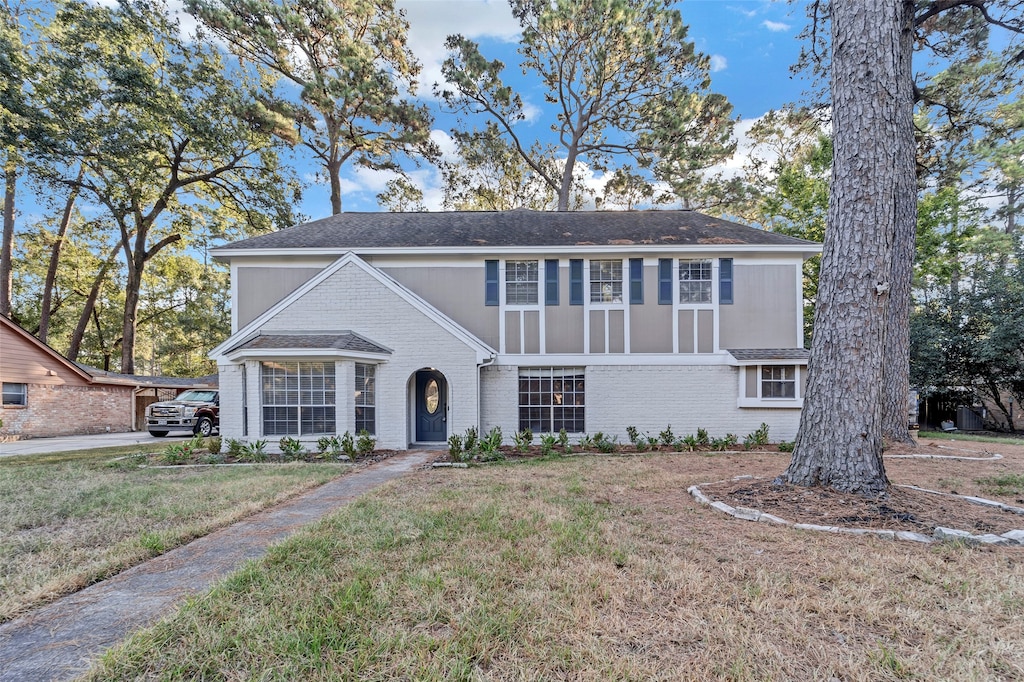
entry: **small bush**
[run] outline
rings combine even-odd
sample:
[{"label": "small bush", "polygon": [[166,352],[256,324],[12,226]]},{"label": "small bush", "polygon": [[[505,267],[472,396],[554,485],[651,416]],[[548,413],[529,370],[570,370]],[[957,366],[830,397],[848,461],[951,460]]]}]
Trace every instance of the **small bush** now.
[{"label": "small bush", "polygon": [[727,434],[723,437],[713,439],[711,445],[714,450],[723,451],[734,447],[738,441],[738,437],[734,434]]},{"label": "small bush", "polygon": [[194,452],[189,446],[189,442],[185,443],[173,443],[166,446],[162,456],[162,460],[165,464],[172,465],[182,464],[188,461]]},{"label": "small bush", "polygon": [[549,457],[554,456],[555,452],[554,448],[559,441],[558,437],[552,434],[543,434],[540,438],[540,444],[542,455]]},{"label": "small bush", "polygon": [[709,435],[707,430],[702,428],[698,428],[696,436],[697,444],[700,445],[706,446],[711,444]]},{"label": "small bush", "polygon": [[226,459],[225,455],[218,453],[214,453],[210,453],[199,457],[199,462],[203,464],[213,465],[217,465],[225,463]]},{"label": "small bush", "polygon": [[665,430],[661,431],[659,434],[659,439],[661,444],[665,446],[673,446],[675,443],[675,437],[672,430],[671,425],[668,425]]},{"label": "small bush", "polygon": [[449,452],[449,456],[453,462],[463,462],[466,458],[466,452],[463,448],[463,438],[457,434],[453,434],[448,438]]},{"label": "small bush", "polygon": [[606,454],[615,452],[618,448],[617,437],[609,438],[602,432],[597,432],[593,438],[593,443],[599,451]]},{"label": "small bush", "polygon": [[638,430],[635,426],[630,425],[626,427],[627,436],[629,440],[632,445],[637,446],[639,441],[641,437]]},{"label": "small bush", "polygon": [[222,439],[219,437],[210,437],[206,439],[205,446],[208,451],[212,454],[220,454],[222,447]]},{"label": "small bush", "polygon": [[786,442],[788,441],[780,441],[778,444],[778,448],[780,452],[793,452],[795,445],[795,441]]},{"label": "small bush", "polygon": [[245,453],[245,445],[241,440],[230,438],[226,440],[227,454],[233,458],[240,459]]},{"label": "small bush", "polygon": [[479,438],[477,429],[473,425],[466,430],[464,438],[464,442],[463,446],[466,452],[473,453],[478,449],[479,443]]},{"label": "small bush", "polygon": [[367,456],[372,453],[375,447],[376,439],[366,430],[364,429],[359,432],[355,445],[356,450],[360,456]]},{"label": "small bush", "polygon": [[564,452],[569,453],[571,450],[568,434],[564,428],[561,428],[558,434],[558,445],[562,448]]},{"label": "small bush", "polygon": [[697,437],[691,434],[683,437],[674,444],[679,451],[686,451],[693,452],[700,443]]},{"label": "small bush", "polygon": [[304,453],[305,448],[300,440],[292,437],[284,436],[279,441],[279,447],[283,458],[287,460],[295,460],[301,457]]},{"label": "small bush", "polygon": [[521,452],[527,452],[532,444],[534,437],[533,431],[527,428],[518,432],[513,435],[513,445]]},{"label": "small bush", "polygon": [[744,437],[744,445],[748,450],[752,447],[767,445],[769,443],[768,434],[769,428],[766,423],[762,423],[758,429]]},{"label": "small bush", "polygon": [[356,452],[354,438],[347,430],[340,438],[340,448],[342,452],[350,458],[354,459]]},{"label": "small bush", "polygon": [[580,438],[578,444],[579,448],[584,451],[593,450],[595,447],[593,439],[587,434],[583,434]]},{"label": "small bush", "polygon": [[268,441],[264,439],[260,439],[248,444],[242,446],[241,460],[255,463],[266,462],[267,456],[266,448]]}]

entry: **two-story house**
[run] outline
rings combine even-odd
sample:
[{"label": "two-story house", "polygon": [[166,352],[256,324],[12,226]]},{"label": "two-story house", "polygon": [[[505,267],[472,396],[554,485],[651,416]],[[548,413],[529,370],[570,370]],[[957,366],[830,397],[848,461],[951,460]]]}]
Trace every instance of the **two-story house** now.
[{"label": "two-story house", "polygon": [[797,428],[808,354],[803,348],[802,262],[821,250],[817,244],[685,211],[555,213],[520,210],[496,212],[342,214],[227,245],[212,252],[231,266],[233,335],[210,353],[220,368],[221,430],[225,437],[275,442],[285,434],[313,443],[321,435],[367,430],[378,438],[378,447],[402,449],[417,443],[442,442],[472,426],[484,432],[497,424],[507,436],[526,427],[535,432],[604,433],[625,439],[627,425],[655,434],[669,424],[680,436],[704,427],[714,436],[749,433],[766,421],[773,439],[793,439]]}]

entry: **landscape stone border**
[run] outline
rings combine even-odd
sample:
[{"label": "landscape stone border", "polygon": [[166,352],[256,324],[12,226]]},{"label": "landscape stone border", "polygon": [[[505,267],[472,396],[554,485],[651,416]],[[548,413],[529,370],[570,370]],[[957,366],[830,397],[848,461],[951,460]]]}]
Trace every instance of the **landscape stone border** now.
[{"label": "landscape stone border", "polygon": [[[743,507],[733,507],[723,502],[710,499],[700,489],[700,485],[711,485],[711,482],[689,487],[687,491],[698,502],[742,520],[789,526],[798,530],[807,530],[856,535],[871,535],[888,539],[929,543],[937,541],[956,541],[977,545],[1024,546],[1024,529],[1015,529],[999,535],[992,534],[974,535],[967,531],[936,526],[932,536],[914,532],[842,527],[800,523],[796,523],[759,510]],[[973,504],[1000,508],[1024,516],[1024,508],[1014,507],[1000,502],[977,497],[957,495],[906,485],[898,486],[932,494],[944,495],[961,498]],[[733,477],[732,481],[758,478],[750,475]]]}]

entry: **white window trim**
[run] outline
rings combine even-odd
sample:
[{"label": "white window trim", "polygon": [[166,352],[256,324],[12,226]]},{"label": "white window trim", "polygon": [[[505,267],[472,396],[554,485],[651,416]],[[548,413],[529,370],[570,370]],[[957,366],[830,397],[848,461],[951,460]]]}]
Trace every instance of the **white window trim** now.
[{"label": "white window trim", "polygon": [[[798,409],[803,408],[803,397],[802,390],[803,376],[807,370],[807,366],[793,361],[781,360],[777,361],[767,361],[756,364],[738,366],[738,392],[737,407],[744,408],[775,408]],[[762,380],[761,376],[762,368],[768,366],[790,366],[795,368],[795,398],[772,398],[762,397]],[[756,379],[757,397],[746,397],[746,370],[754,366],[756,373]]]}]

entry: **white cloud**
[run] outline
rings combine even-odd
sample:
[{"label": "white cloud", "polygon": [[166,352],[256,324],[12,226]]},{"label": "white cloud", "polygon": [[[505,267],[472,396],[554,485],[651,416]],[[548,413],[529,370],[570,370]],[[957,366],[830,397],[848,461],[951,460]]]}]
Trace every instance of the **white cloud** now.
[{"label": "white cloud", "polygon": [[762,21],[762,26],[772,32],[779,32],[788,31],[791,27],[791,25],[786,23],[773,21],[769,20]]},{"label": "white cloud", "polygon": [[521,28],[512,15],[510,5],[504,0],[398,0],[395,6],[405,11],[410,26],[407,44],[423,66],[419,79],[420,86],[418,96],[430,99],[435,82],[444,85],[444,79],[441,73],[441,64],[448,55],[443,45],[448,35],[457,33],[474,40],[489,38],[507,42],[518,41]]},{"label": "white cloud", "polygon": [[724,56],[715,54],[710,57],[710,68],[712,72],[717,72],[725,70],[728,65],[727,59]]}]

